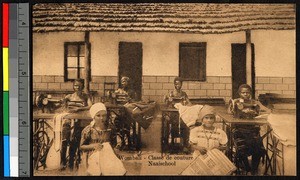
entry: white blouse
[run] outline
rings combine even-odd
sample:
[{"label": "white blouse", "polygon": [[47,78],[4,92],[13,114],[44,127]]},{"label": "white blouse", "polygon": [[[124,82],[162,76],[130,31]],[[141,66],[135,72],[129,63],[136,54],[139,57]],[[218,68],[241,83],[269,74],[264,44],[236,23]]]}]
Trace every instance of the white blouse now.
[{"label": "white blouse", "polygon": [[191,128],[190,135],[190,143],[195,145],[207,148],[209,150],[220,147],[220,145],[225,145],[228,141],[228,139],[226,134],[224,131],[220,129],[215,127],[214,130],[205,130],[203,126],[199,126],[192,129]]}]

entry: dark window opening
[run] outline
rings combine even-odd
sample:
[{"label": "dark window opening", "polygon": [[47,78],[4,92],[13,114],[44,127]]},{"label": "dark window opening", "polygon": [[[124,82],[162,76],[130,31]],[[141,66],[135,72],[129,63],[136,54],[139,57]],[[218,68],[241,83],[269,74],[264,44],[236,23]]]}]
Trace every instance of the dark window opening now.
[{"label": "dark window opening", "polygon": [[198,43],[180,43],[179,46],[179,76],[185,80],[201,81],[205,81],[206,79],[206,44],[205,42],[202,42]]}]

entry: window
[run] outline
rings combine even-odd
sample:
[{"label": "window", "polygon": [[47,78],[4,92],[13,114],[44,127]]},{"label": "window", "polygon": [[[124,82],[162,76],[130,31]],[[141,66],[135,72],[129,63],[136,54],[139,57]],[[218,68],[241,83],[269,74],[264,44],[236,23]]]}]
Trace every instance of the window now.
[{"label": "window", "polygon": [[206,45],[205,41],[200,43],[180,43],[179,46],[179,76],[185,80],[204,81],[206,80]]},{"label": "window", "polygon": [[[85,61],[85,46],[84,42],[66,42],[64,46],[65,50],[65,54],[64,71],[64,75],[65,81],[70,81],[75,79],[80,78],[84,79],[84,73],[86,69],[84,61]],[[91,79],[90,76],[91,76],[89,72],[89,79]],[[90,45],[88,45],[89,51],[90,49]],[[90,58],[89,56],[89,60],[90,62]]]}]

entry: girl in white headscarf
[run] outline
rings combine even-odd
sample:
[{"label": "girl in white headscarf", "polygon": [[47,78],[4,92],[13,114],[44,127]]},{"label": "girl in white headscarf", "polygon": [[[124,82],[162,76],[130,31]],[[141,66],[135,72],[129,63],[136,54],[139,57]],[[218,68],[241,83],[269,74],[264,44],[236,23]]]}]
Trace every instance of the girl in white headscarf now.
[{"label": "girl in white headscarf", "polygon": [[111,129],[108,129],[108,124],[107,111],[105,105],[102,103],[95,103],[90,109],[90,114],[93,120],[88,126],[83,129],[80,144],[80,148],[85,154],[81,163],[84,168],[84,165],[88,176],[89,175],[93,175],[97,176],[102,175],[124,175],[126,172],[122,162],[117,158],[110,144],[110,139]]},{"label": "girl in white headscarf", "polygon": [[227,144],[228,140],[226,133],[222,130],[214,126],[215,120],[216,122],[216,117],[214,108],[211,106],[206,105],[204,106],[203,106],[198,115],[198,119],[196,120],[196,124],[201,124],[201,126],[197,126],[190,131],[190,142],[192,150],[194,150],[193,156],[196,157],[200,155],[201,154],[206,154],[207,150],[211,150],[215,148],[220,149],[221,149],[225,148],[226,144]]}]

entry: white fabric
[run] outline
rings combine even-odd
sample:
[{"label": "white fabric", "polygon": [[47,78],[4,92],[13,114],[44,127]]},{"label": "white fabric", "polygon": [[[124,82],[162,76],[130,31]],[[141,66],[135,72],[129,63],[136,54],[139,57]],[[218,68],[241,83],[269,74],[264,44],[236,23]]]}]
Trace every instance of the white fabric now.
[{"label": "white fabric", "polygon": [[54,134],[53,143],[51,146],[47,155],[46,164],[48,169],[56,169],[60,167],[60,152],[62,141],[61,137],[62,131],[62,126],[64,122],[64,117],[70,113],[60,113],[62,114],[57,114],[54,118]]},{"label": "white fabric", "polygon": [[208,105],[204,105],[201,109],[198,115],[198,120],[204,121],[203,120],[203,118],[207,115],[215,115],[215,111],[213,107]]},{"label": "white fabric", "polygon": [[273,130],[273,132],[272,133],[277,136],[281,143],[287,146],[295,146],[296,144],[296,117],[295,115],[287,114],[270,114],[267,119],[271,126]]},{"label": "white fabric", "polygon": [[56,151],[59,151],[61,148],[61,140],[62,126],[64,121],[64,117],[69,114],[71,113],[63,113],[56,115],[54,118],[54,147]]},{"label": "white fabric", "polygon": [[126,169],[125,169],[123,164],[119,158],[115,155],[113,150],[111,146],[108,142],[102,144],[103,148],[102,149],[98,151],[94,151],[92,155],[88,158],[88,162],[87,173],[90,175],[96,176],[103,175],[111,175],[120,176],[125,174],[126,173]]},{"label": "white fabric", "polygon": [[94,117],[98,112],[102,110],[107,111],[105,105],[102,103],[96,103],[92,105],[89,111],[92,118],[94,119]]},{"label": "white fabric", "polygon": [[54,146],[54,144],[51,145],[53,146],[51,146],[47,155],[46,164],[47,169],[49,170],[54,169],[58,169],[60,166],[60,156],[61,158],[60,150],[56,150]]},{"label": "white fabric", "polygon": [[296,163],[297,159],[296,146],[296,115],[294,114],[273,114],[273,113],[268,116],[268,122],[269,122],[272,129],[273,129],[272,133],[278,138],[280,142],[276,147],[280,149],[283,148],[284,167],[283,168],[281,158],[277,157],[276,160],[278,164],[276,168],[277,168],[277,175],[282,175],[282,174],[284,170],[284,175],[295,176],[297,173]]},{"label": "white fabric", "polygon": [[88,159],[87,173],[90,175],[95,176],[100,176],[102,174],[100,162],[100,151],[95,151]]},{"label": "white fabric", "polygon": [[176,103],[174,106],[175,108],[179,110],[179,112],[180,116],[183,121],[188,127],[194,125],[197,119],[200,111],[203,106],[203,105],[184,106],[180,103]]}]

